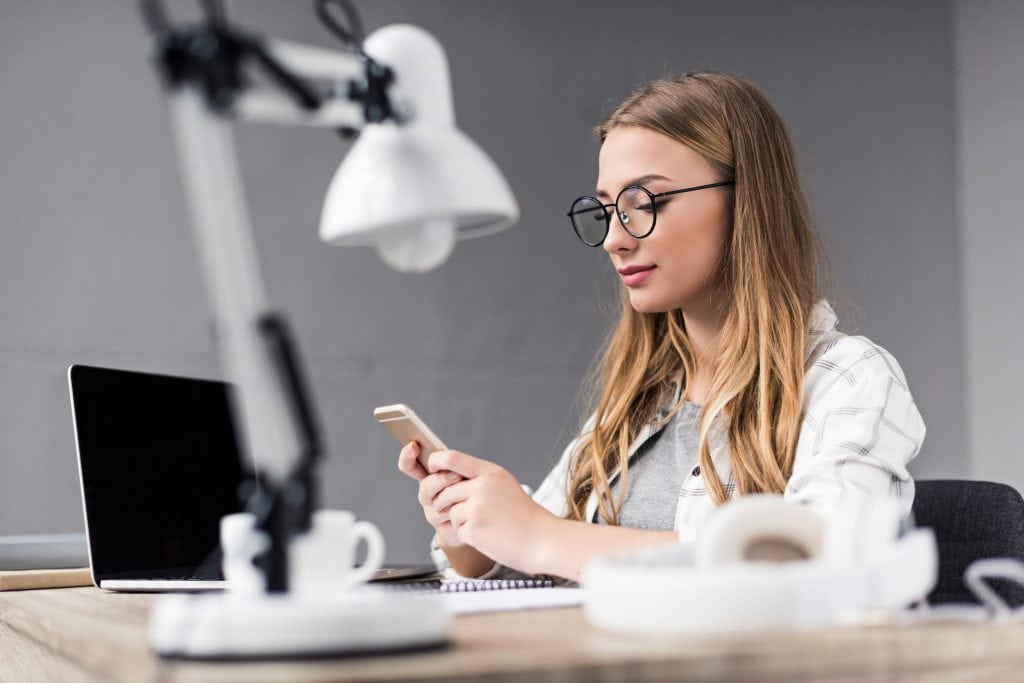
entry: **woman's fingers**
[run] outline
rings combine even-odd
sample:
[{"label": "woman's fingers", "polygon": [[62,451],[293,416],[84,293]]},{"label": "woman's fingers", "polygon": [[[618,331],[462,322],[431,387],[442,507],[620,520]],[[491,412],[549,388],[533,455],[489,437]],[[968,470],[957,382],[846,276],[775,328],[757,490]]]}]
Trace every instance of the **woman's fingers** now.
[{"label": "woman's fingers", "polygon": [[467,480],[463,482],[453,483],[445,487],[433,498],[432,507],[437,513],[444,513],[452,506],[466,500],[470,493],[470,486],[471,482]]},{"label": "woman's fingers", "polygon": [[422,481],[428,474],[419,463],[417,459],[420,453],[420,447],[418,443],[414,441],[407,444],[402,449],[399,455],[398,464],[398,469],[403,473],[413,478],[418,481]]},{"label": "woman's fingers", "polygon": [[493,463],[461,452],[450,450],[436,451],[430,454],[428,465],[431,472],[437,472],[447,470],[456,472],[466,478],[474,478],[496,467]]},{"label": "woman's fingers", "polygon": [[443,523],[435,527],[439,542],[445,547],[454,548],[463,545],[459,539],[458,534],[450,522],[446,519]]},{"label": "woman's fingers", "polygon": [[401,449],[398,461],[398,470],[419,482],[417,498],[422,507],[426,520],[435,530],[442,545],[449,547],[456,547],[461,545],[457,534],[450,521],[446,510],[434,508],[434,501],[437,495],[453,484],[463,480],[462,476],[454,472],[444,471],[428,473],[418,461],[421,446],[416,442],[410,442]]},{"label": "woman's fingers", "polygon": [[451,472],[441,472],[425,476],[420,482],[418,496],[418,500],[425,509],[435,509],[434,502],[435,498],[447,487],[462,479],[461,475]]}]

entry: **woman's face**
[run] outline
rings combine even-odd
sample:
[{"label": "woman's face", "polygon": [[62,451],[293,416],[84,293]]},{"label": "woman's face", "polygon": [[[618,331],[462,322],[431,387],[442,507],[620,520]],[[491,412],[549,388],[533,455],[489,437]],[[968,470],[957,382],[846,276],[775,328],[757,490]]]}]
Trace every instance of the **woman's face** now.
[{"label": "woman's face", "polygon": [[[627,233],[613,210],[608,233],[602,245],[627,289],[632,307],[639,312],[654,313],[686,308],[707,309],[709,296],[731,229],[731,187],[706,189],[656,198],[656,223],[652,233],[640,240]],[[611,204],[625,186],[640,185],[654,194],[717,182],[723,180],[700,154],[682,143],[649,129],[632,126],[618,126],[609,132],[601,148],[596,196],[602,203]]]}]

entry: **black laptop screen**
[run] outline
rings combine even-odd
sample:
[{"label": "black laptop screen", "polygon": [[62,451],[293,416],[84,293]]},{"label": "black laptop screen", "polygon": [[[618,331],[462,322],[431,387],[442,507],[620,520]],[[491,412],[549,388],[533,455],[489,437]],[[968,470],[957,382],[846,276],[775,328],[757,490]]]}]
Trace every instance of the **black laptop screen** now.
[{"label": "black laptop screen", "polygon": [[219,577],[220,563],[218,533],[220,517],[240,509],[238,493],[244,475],[232,422],[227,385],[220,382],[75,365],[69,370],[90,552],[95,579]]}]

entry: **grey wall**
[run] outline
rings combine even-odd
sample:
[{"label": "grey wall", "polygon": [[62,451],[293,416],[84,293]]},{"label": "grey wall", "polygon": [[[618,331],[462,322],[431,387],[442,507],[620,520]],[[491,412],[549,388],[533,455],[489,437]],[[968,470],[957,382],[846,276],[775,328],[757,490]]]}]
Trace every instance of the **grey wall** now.
[{"label": "grey wall", "polygon": [[1024,257],[1024,197],[1020,188],[1024,173],[1024,31],[1024,4],[1010,0],[971,2],[960,0],[955,5],[958,104],[961,123],[959,141],[959,206],[964,319],[963,324],[968,382],[964,405],[969,415],[970,437],[968,445],[975,477],[1007,482],[1024,490],[1024,460],[1021,456],[1020,427],[1024,406],[1020,383],[1024,375],[1024,357],[1019,344],[1024,335],[1024,299],[1020,296]]},{"label": "grey wall", "polygon": [[[499,462],[529,483],[537,483],[577,427],[577,388],[608,325],[614,282],[600,251],[578,247],[563,220],[569,200],[593,187],[597,149],[589,130],[621,97],[647,80],[696,68],[724,69],[748,76],[766,91],[792,129],[812,207],[833,261],[849,325],[886,346],[901,360],[929,427],[928,441],[913,470],[919,477],[968,474],[957,219],[957,162],[952,8],[942,2],[592,2],[381,0],[360,3],[368,28],[396,21],[416,22],[436,34],[450,53],[458,121],[503,166],[524,210],[519,226],[496,237],[461,243],[442,269],[420,277],[393,274],[369,250],[331,249],[316,243],[319,202],[344,148],[330,134],[291,129],[245,128],[237,138],[269,292],[293,317],[329,441],[330,459],[324,469],[326,502],[377,522],[388,537],[390,562],[424,560],[428,529],[414,500],[414,485],[395,471],[396,448],[369,415],[374,405],[402,401],[414,406],[452,446]],[[118,1],[0,0],[0,534],[71,530],[82,526],[64,370],[71,361],[210,376],[218,371],[165,112],[133,5]],[[235,19],[280,37],[331,44],[305,3],[250,0],[230,4]]]}]

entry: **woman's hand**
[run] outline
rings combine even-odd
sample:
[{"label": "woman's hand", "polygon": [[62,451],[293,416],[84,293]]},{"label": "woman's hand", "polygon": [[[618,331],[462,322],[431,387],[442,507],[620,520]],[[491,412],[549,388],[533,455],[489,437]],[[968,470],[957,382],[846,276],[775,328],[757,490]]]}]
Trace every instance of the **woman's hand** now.
[{"label": "woman's hand", "polygon": [[437,531],[442,548],[458,573],[466,577],[480,576],[497,561],[516,570],[531,574],[552,574],[578,581],[584,565],[598,555],[632,552],[655,545],[680,542],[675,531],[649,531],[560,519],[529,497],[514,476],[496,464],[455,451],[440,451],[430,454],[428,473],[417,461],[419,445],[409,444],[400,453],[399,470],[420,482],[420,501],[427,519]]},{"label": "woman's hand", "polygon": [[433,503],[437,495],[449,485],[462,480],[462,476],[453,472],[441,472],[427,473],[417,460],[421,449],[417,442],[410,442],[400,452],[398,466],[400,471],[419,482],[418,501],[423,509],[424,515],[428,522],[435,530],[440,545],[445,548],[457,548],[464,545],[459,539],[457,533],[453,528],[446,510],[442,512],[437,511]]},{"label": "woman's hand", "polygon": [[436,493],[430,485],[432,515],[436,519],[444,519],[459,543],[469,545],[500,563],[528,573],[539,573],[537,548],[543,546],[558,519],[528,496],[513,475],[499,465],[456,451],[437,451],[430,455],[428,466],[431,472],[423,481],[435,476],[446,476],[445,485]]}]

